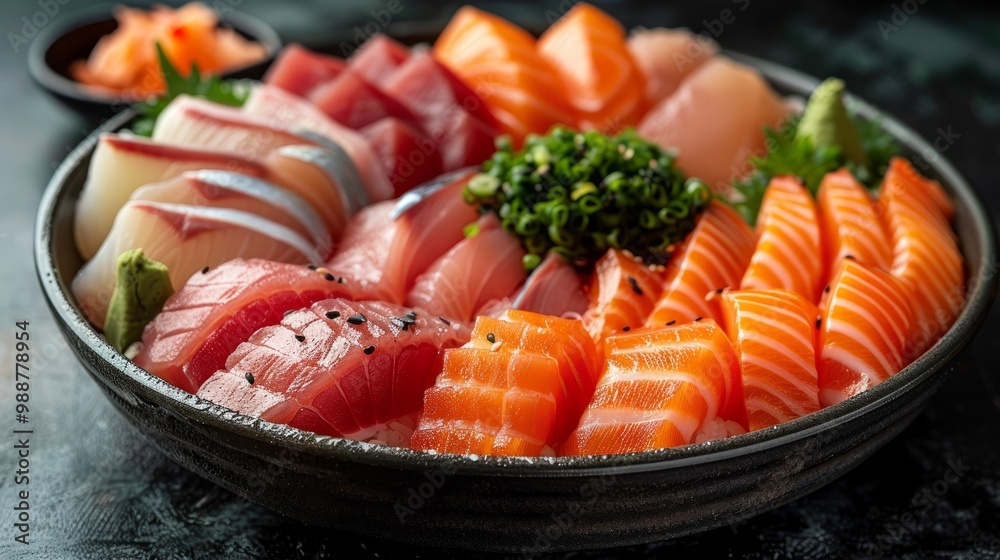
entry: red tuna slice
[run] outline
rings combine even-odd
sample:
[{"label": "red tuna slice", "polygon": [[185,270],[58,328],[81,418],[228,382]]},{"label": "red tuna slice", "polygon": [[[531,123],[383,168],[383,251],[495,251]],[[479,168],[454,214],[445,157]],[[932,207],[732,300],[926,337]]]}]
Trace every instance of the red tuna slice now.
[{"label": "red tuna slice", "polygon": [[423,132],[396,118],[388,117],[366,127],[362,131],[382,161],[394,189],[394,197],[398,197],[409,190],[430,180],[442,173],[441,159],[434,143]]},{"label": "red tuna slice", "polygon": [[302,97],[307,97],[316,86],[334,79],[346,69],[347,65],[342,60],[313,52],[297,44],[290,44],[283,49],[264,76],[264,82],[278,87],[284,90]]},{"label": "red tuna slice", "polygon": [[530,275],[513,302],[513,309],[566,318],[580,318],[587,311],[590,301],[584,289],[584,279],[563,257],[555,253],[550,253]]},{"label": "red tuna slice", "polygon": [[442,161],[445,171],[483,162],[493,151],[493,140],[498,133],[499,127],[496,120],[480,97],[429,53],[422,53],[414,56],[397,70],[385,86],[385,91],[403,103],[421,120],[424,129],[440,147]]},{"label": "red tuna slice", "polygon": [[348,60],[349,66],[369,82],[380,87],[386,84],[396,69],[410,59],[410,51],[403,45],[383,34],[379,33],[368,39]]},{"label": "red tuna slice", "polygon": [[497,130],[494,126],[485,124],[470,114],[463,111],[456,111],[448,121],[444,122],[442,132],[437,141],[439,151],[444,170],[449,171],[472,165],[478,165],[489,159],[495,151],[495,139],[498,134]]},{"label": "red tuna slice", "polygon": [[304,266],[259,259],[234,259],[204,274],[196,274],[166,302],[162,311],[146,327],[143,334],[143,347],[134,359],[136,364],[177,387],[193,393],[215,372],[224,367],[226,358],[258,329],[279,323],[286,312],[307,307],[317,301],[334,297],[354,297],[351,286]]},{"label": "red tuna slice", "polygon": [[442,350],[459,346],[468,340],[468,329],[456,323],[448,324],[423,312],[381,302],[353,302],[341,299],[328,299],[287,315],[280,324],[260,329],[228,357],[225,368],[212,375],[199,391],[199,396],[242,413],[321,434],[406,446],[422,409],[424,392],[434,381],[439,370]]},{"label": "red tuna slice", "polygon": [[480,228],[478,233],[461,241],[437,261],[423,274],[418,278],[406,298],[407,305],[422,308],[442,316],[470,322],[480,308],[494,300],[510,296],[525,279],[525,273],[522,262],[525,253],[519,240],[501,227],[495,217],[488,214],[479,220]]},{"label": "red tuna slice", "polygon": [[331,118],[350,128],[357,130],[386,117],[394,117],[415,126],[420,126],[420,120],[402,103],[365,80],[358,72],[348,69],[335,79],[316,88],[308,98]]},{"label": "red tuna slice", "polygon": [[462,200],[461,191],[474,172],[470,170],[442,177],[439,184],[429,185],[407,194],[399,203],[388,201],[367,207],[354,216],[338,249],[326,265],[335,275],[343,277],[357,286],[368,298],[401,304],[414,279],[463,238],[463,228],[476,220],[477,214],[474,208]]}]

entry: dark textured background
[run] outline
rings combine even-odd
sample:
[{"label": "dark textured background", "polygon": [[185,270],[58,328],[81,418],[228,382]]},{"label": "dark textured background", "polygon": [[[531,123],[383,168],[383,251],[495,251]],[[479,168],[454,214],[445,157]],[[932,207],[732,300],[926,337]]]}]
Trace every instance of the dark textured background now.
[{"label": "dark textured background", "polygon": [[[0,377],[0,462],[0,558],[466,558],[466,553],[418,549],[300,525],[240,499],[186,472],[152,448],[106,402],[63,343],[44,304],[31,268],[31,230],[40,194],[55,165],[97,122],[80,118],[45,96],[27,77],[25,47],[16,52],[8,40],[39,7],[34,0],[2,2],[0,28],[7,39],[0,46]],[[955,373],[924,414],[902,435],[837,483],[773,512],[699,536],[627,550],[575,553],[572,558],[706,557],[713,558],[883,557],[890,558],[999,558],[1000,554],[1000,386],[995,370],[1000,313],[994,312],[973,344],[961,355]],[[946,154],[989,202],[995,217],[1000,206],[1000,178],[995,170],[1000,153],[1000,13],[994,2],[971,6],[939,1],[894,2],[899,9],[920,6],[897,30],[883,37],[878,20],[892,22],[893,2],[876,2],[852,9],[805,3],[718,0],[653,8],[623,2],[601,4],[630,24],[684,26],[704,32],[726,7],[735,10],[735,21],[723,27],[718,39],[725,47],[774,60],[818,76],[835,74],[846,79],[850,89],[892,113],[930,139],[946,131],[960,136]],[[33,345],[32,420],[32,545],[13,543],[14,488],[12,345],[15,320],[30,320]],[[313,45],[338,45],[344,30],[369,23],[385,2],[220,0],[273,23],[285,39]],[[541,21],[560,10],[559,1],[484,4],[521,20]],[[403,10],[393,21],[448,17],[455,6],[400,0]],[[88,4],[82,0],[68,0],[52,20],[59,24]]]}]

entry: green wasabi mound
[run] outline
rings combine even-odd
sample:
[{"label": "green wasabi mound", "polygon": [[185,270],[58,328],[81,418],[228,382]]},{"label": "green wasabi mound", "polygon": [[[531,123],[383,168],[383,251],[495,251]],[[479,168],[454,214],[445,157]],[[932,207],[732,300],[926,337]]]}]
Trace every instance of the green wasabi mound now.
[{"label": "green wasabi mound", "polygon": [[144,328],[161,310],[165,302],[174,292],[169,277],[169,271],[165,265],[144,256],[142,249],[135,249],[123,253],[117,260],[116,282],[106,316],[104,326],[104,332],[107,339],[116,349],[122,352],[132,344],[140,339]]},{"label": "green wasabi mound", "polygon": [[849,114],[843,100],[845,85],[842,80],[835,78],[828,78],[815,88],[808,101],[799,123],[795,139],[809,139],[814,147],[838,146],[847,160],[863,166],[868,165],[868,158],[863,147],[860,134],[854,120]]}]

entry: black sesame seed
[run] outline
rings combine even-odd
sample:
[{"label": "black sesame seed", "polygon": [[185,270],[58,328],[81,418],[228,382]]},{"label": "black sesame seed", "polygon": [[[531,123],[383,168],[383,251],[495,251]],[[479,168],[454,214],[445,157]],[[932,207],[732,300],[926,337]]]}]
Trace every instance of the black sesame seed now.
[{"label": "black sesame seed", "polygon": [[725,289],[726,288],[720,288],[716,290],[716,294],[718,294],[720,295],[724,293]]},{"label": "black sesame seed", "polygon": [[246,372],[244,376],[247,382],[251,385],[253,385],[255,381],[255,378],[252,372]]},{"label": "black sesame seed", "polygon": [[366,355],[371,355],[375,350],[375,346],[371,345],[364,348],[363,351]]},{"label": "black sesame seed", "polygon": [[486,336],[487,341],[491,343],[491,344],[496,342],[496,338],[494,333],[490,332]]},{"label": "black sesame seed", "polygon": [[855,258],[855,256],[851,254],[847,254],[843,257],[846,259],[854,260]]},{"label": "black sesame seed", "polygon": [[414,322],[417,317],[417,313],[413,311],[410,311],[405,314],[405,318],[410,320]]},{"label": "black sesame seed", "polygon": [[639,295],[643,295],[643,291],[638,285],[637,281],[633,276],[628,276],[627,280],[630,285],[635,293]]},{"label": "black sesame seed", "polygon": [[704,318],[701,316],[694,318],[694,322],[699,322]]},{"label": "black sesame seed", "polygon": [[328,281],[333,281],[336,279],[335,278],[330,272],[324,274],[324,278]]},{"label": "black sesame seed", "polygon": [[828,283],[828,285],[826,285],[824,289],[824,293],[830,293],[831,289],[831,287]]},{"label": "black sesame seed", "polygon": [[817,329],[821,327],[822,321],[821,317],[817,316],[815,323],[815,326]]},{"label": "black sesame seed", "polygon": [[668,322],[667,321],[666,326],[671,326],[675,324],[676,322],[676,320],[672,320]]},{"label": "black sesame seed", "polygon": [[308,269],[314,271],[318,268],[316,267],[318,266],[311,264],[307,266]]},{"label": "black sesame seed", "polygon": [[295,310],[293,309],[288,309],[283,313],[283,317],[287,317],[292,314]]},{"label": "black sesame seed", "polygon": [[340,311],[333,310],[325,313],[325,316],[329,319],[335,319],[339,318],[341,315]]},{"label": "black sesame seed", "polygon": [[630,326],[626,326],[621,329],[625,332],[629,332],[630,330]]},{"label": "black sesame seed", "polygon": [[367,321],[367,319],[364,315],[360,313],[356,313],[348,318],[347,322],[354,325],[359,325]]},{"label": "black sesame seed", "polygon": [[449,320],[445,319],[442,317],[438,316],[437,319],[446,325],[450,326],[451,324],[451,322]]},{"label": "black sesame seed", "polygon": [[296,340],[300,342],[304,342],[305,340],[305,336],[300,334],[296,334],[295,337]]},{"label": "black sesame seed", "polygon": [[337,283],[342,284],[345,282],[343,277],[337,277]]},{"label": "black sesame seed", "polygon": [[201,271],[202,274],[206,274],[209,272],[210,268],[211,267],[205,266]]}]

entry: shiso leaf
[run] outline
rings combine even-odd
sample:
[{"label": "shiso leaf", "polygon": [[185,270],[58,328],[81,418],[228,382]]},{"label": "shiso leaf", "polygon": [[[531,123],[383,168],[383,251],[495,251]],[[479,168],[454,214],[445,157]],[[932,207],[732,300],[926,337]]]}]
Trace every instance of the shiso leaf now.
[{"label": "shiso leaf", "polygon": [[[830,79],[816,88],[803,113],[789,116],[777,130],[770,127],[764,127],[767,150],[766,156],[750,158],[754,169],[747,177],[734,181],[733,185],[740,198],[731,203],[751,226],[755,224],[766,189],[771,179],[783,175],[795,176],[815,195],[826,173],[847,167],[861,183],[874,190],[878,187],[892,157],[899,152],[899,145],[891,135],[883,129],[879,120],[864,119],[844,104],[841,80]],[[832,122],[847,118],[849,126]],[[815,95],[821,96],[823,100],[816,100]],[[845,145],[852,155],[845,153]]]},{"label": "shiso leaf", "polygon": [[244,104],[250,92],[251,84],[249,80],[225,80],[217,76],[202,77],[198,66],[194,63],[189,74],[186,78],[170,61],[161,45],[157,42],[156,46],[158,58],[166,89],[164,93],[134,105],[140,116],[135,122],[132,129],[135,134],[147,137],[151,136],[157,118],[168,105],[178,96],[183,94],[205,98],[210,101],[238,107]]}]

